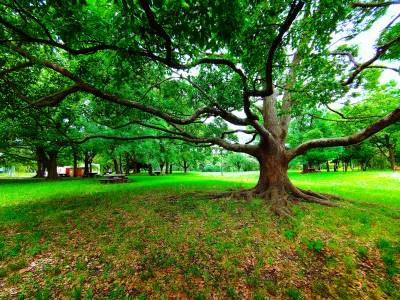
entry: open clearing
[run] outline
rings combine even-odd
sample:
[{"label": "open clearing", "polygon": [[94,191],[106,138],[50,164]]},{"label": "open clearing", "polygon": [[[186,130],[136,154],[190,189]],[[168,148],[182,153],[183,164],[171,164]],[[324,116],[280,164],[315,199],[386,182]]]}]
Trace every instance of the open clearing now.
[{"label": "open clearing", "polygon": [[267,297],[293,299],[326,297],[347,299],[384,298],[400,299],[400,177],[398,172],[365,172],[300,174],[292,172],[289,177],[300,187],[339,195],[352,201],[343,200],[339,209],[304,203],[294,207],[295,220],[280,219],[271,214],[262,200],[193,200],[188,197],[173,201],[164,199],[169,195],[183,194],[189,191],[213,191],[254,185],[257,174],[206,175],[202,174],[177,174],[157,177],[141,176],[130,176],[131,182],[126,184],[100,185],[96,179],[65,179],[54,182],[22,179],[1,179],[0,187],[0,298],[35,296],[39,299],[59,297],[76,298],[184,298],[227,298],[262,299]]}]

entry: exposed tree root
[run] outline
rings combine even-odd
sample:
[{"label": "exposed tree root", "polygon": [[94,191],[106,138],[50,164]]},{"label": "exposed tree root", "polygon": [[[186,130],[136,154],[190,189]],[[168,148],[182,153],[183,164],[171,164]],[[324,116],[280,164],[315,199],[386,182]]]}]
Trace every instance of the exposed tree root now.
[{"label": "exposed tree root", "polygon": [[179,195],[167,196],[169,197],[163,198],[168,201],[178,201],[184,198],[189,198],[197,200],[210,199],[216,200],[217,199],[230,199],[239,200],[241,199],[250,200],[254,198],[259,198],[264,199],[272,212],[279,216],[292,218],[292,212],[291,208],[293,204],[302,201],[309,202],[332,207],[339,206],[337,203],[331,201],[331,199],[341,199],[338,197],[306,190],[300,189],[296,187],[289,181],[284,183],[284,188],[280,188],[274,187],[266,189],[261,189],[257,187],[249,189],[230,190],[222,192],[211,193],[205,192],[190,192]]},{"label": "exposed tree root", "polygon": [[289,190],[295,197],[307,202],[316,203],[322,205],[334,207],[339,205],[338,204],[331,201],[330,200],[327,196],[314,192],[310,191],[302,190],[296,187],[289,181],[286,181],[286,186]]},{"label": "exposed tree root", "polygon": [[323,199],[327,201],[329,201],[329,198],[324,195],[320,193],[314,192],[310,190],[306,190],[298,188],[297,188],[298,190],[307,195]]}]

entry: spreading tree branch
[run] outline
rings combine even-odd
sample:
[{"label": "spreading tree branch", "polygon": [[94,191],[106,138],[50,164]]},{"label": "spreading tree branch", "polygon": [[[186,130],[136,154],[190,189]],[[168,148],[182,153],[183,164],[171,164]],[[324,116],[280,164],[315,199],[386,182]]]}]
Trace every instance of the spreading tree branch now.
[{"label": "spreading tree branch", "polygon": [[30,61],[28,62],[26,62],[18,64],[8,69],[7,69],[0,71],[0,79],[1,79],[7,75],[18,70],[26,68],[31,66],[34,64]]},{"label": "spreading tree branch", "polygon": [[357,2],[353,3],[350,5],[354,8],[375,8],[386,7],[391,5],[400,4],[400,1],[388,1],[386,2],[371,3]]},{"label": "spreading tree branch", "polygon": [[[398,44],[400,43],[400,36],[398,36],[390,41],[378,47],[373,57],[367,61],[361,64],[356,63],[356,67],[355,69],[346,80],[342,82],[342,85],[345,86],[350,84],[354,82],[355,78],[364,70],[368,68],[373,68],[375,67],[371,65],[384,55],[393,45]],[[397,72],[399,71],[393,68],[389,68]],[[345,55],[349,56],[349,53]]]},{"label": "spreading tree branch", "polygon": [[303,7],[305,2],[300,1],[297,3],[293,2],[291,5],[290,10],[285,20],[279,30],[278,34],[273,41],[269,50],[267,57],[265,69],[266,74],[266,78],[265,89],[266,95],[271,95],[273,92],[273,63],[275,53],[277,49],[281,43],[284,35],[289,29]]},{"label": "spreading tree branch", "polygon": [[326,147],[347,146],[360,143],[374,134],[385,128],[390,125],[400,120],[400,107],[399,107],[384,117],[374,123],[356,133],[352,135],[342,137],[334,138],[324,138],[311,140],[304,143],[300,145],[295,148],[288,151],[288,159],[291,160],[294,158],[307,152],[308,150],[316,148]]},{"label": "spreading tree branch", "polygon": [[335,110],[328,105],[324,105],[328,108],[327,109],[334,113],[338,115],[343,119],[350,120],[360,120],[374,118],[379,118],[383,117],[382,115],[378,115],[364,116],[345,116],[342,112]]},{"label": "spreading tree branch", "polygon": [[[217,65],[224,65],[230,68],[234,72],[239,75],[242,81],[243,85],[247,85],[247,78],[243,71],[239,68],[231,60],[220,58],[206,57],[190,63],[182,64],[172,60],[172,57],[161,57],[147,50],[135,50],[99,42],[97,45],[76,49],[72,48],[65,44],[49,39],[45,39],[34,37],[7,21],[6,19],[0,16],[0,24],[1,24],[16,34],[22,39],[17,42],[35,43],[58,48],[68,52],[69,54],[76,55],[86,55],[95,53],[99,51],[110,50],[119,52],[129,56],[138,56],[145,57],[151,60],[159,62],[174,69],[184,70],[188,70],[202,64]],[[9,43],[5,40],[0,43]]]},{"label": "spreading tree branch", "polygon": [[196,144],[201,144],[206,143],[219,146],[230,151],[247,153],[251,155],[255,155],[257,148],[256,146],[250,145],[236,144],[238,143],[233,144],[221,139],[217,138],[192,138],[180,136],[160,135],[149,135],[145,136],[129,137],[110,135],[92,135],[84,138],[78,141],[75,141],[75,143],[80,144],[84,143],[92,139],[103,139],[124,141],[145,140],[159,140],[163,139],[174,140],[179,140]]},{"label": "spreading tree branch", "polygon": [[158,23],[150,7],[149,3],[145,0],[140,0],[140,4],[143,9],[145,12],[148,21],[150,26],[155,32],[158,36],[162,37],[165,41],[166,57],[166,61],[172,61],[172,42],[171,38],[161,25]]}]

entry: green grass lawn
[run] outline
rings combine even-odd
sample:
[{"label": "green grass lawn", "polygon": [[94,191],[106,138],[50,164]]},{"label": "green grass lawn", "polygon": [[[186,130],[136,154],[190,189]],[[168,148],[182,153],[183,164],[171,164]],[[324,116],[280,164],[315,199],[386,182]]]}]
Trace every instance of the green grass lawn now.
[{"label": "green grass lawn", "polygon": [[257,299],[269,298],[294,299],[326,297],[344,299],[387,298],[400,299],[400,173],[381,172],[320,173],[303,175],[294,172],[289,175],[295,184],[308,189],[336,194],[352,201],[342,200],[338,209],[306,203],[294,206],[295,220],[279,219],[270,213],[262,199],[244,200],[195,200],[188,197],[171,200],[165,196],[186,193],[190,191],[208,191],[253,186],[257,178],[257,174],[227,174],[223,176],[210,174],[177,174],[157,177],[131,176],[128,184],[100,185],[96,179],[67,179],[51,182],[44,180],[0,179],[0,298],[32,297],[37,299],[56,298],[142,298],[185,298],[206,299],[210,298]]}]

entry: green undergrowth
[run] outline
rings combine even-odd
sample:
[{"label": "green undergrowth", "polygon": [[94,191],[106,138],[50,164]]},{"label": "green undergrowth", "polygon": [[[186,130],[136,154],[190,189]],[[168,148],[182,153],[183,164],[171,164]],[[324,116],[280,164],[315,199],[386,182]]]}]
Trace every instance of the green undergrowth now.
[{"label": "green undergrowth", "polygon": [[79,299],[106,298],[110,299],[183,298],[279,299],[332,298],[346,299],[385,298],[400,299],[400,180],[396,173],[382,172],[333,173],[306,174],[290,173],[292,180],[301,187],[339,195],[352,201],[341,200],[339,209],[304,203],[293,206],[294,220],[281,219],[271,214],[263,200],[193,199],[189,196],[166,200],[166,196],[183,194],[192,191],[213,191],[252,186],[258,177],[254,174],[227,174],[223,176],[196,174],[178,174],[156,177],[132,176],[127,184],[100,185],[96,179],[67,179],[51,182],[44,180],[0,180],[0,298],[30,298],[43,299],[64,298]]}]

